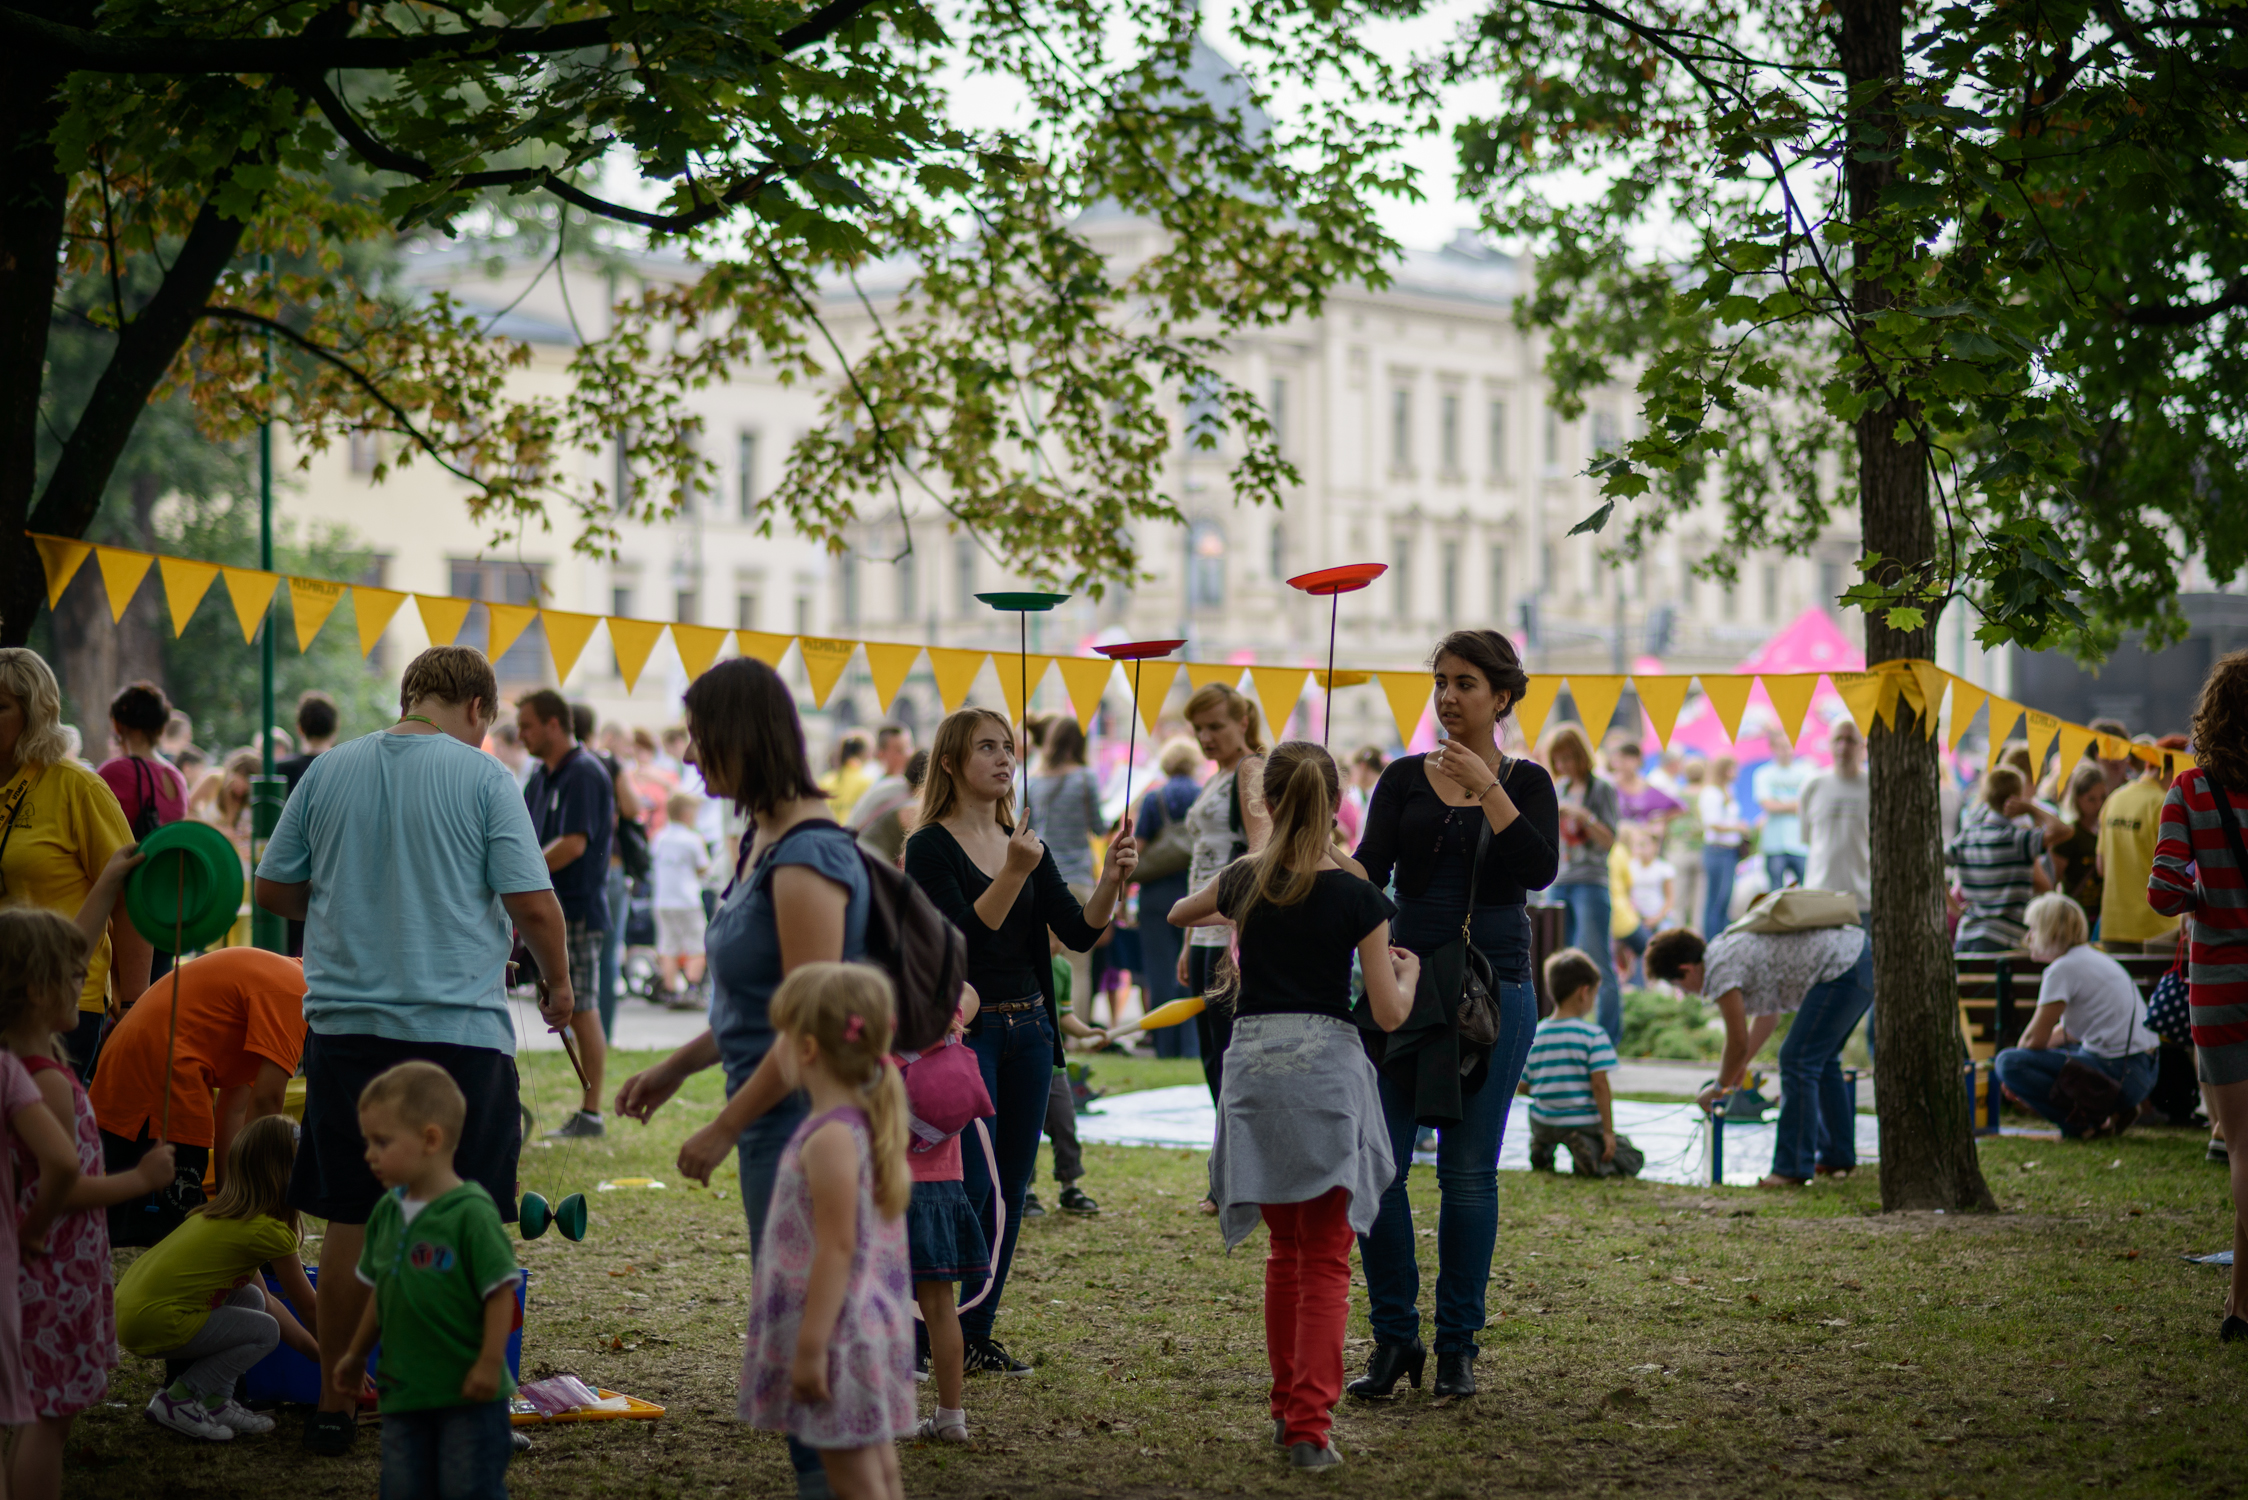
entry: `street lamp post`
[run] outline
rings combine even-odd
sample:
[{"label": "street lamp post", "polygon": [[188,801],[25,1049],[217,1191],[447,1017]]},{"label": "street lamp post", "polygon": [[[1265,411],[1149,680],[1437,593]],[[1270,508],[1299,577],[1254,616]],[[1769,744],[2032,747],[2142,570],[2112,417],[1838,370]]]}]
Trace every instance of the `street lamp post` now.
[{"label": "street lamp post", "polygon": [[[286,780],[275,774],[272,737],[275,715],[275,642],[276,620],[273,602],[269,601],[261,633],[261,686],[258,742],[261,760],[260,774],[251,781],[252,869],[262,857],[266,842],[277,825],[286,793]],[[272,397],[272,350],[270,333],[264,339],[262,355],[266,410],[259,429],[260,568],[269,573],[273,570]],[[277,953],[287,949],[287,928],[283,919],[252,902],[252,942],[255,947]],[[259,267],[270,285],[272,262],[270,254],[260,254]]]}]

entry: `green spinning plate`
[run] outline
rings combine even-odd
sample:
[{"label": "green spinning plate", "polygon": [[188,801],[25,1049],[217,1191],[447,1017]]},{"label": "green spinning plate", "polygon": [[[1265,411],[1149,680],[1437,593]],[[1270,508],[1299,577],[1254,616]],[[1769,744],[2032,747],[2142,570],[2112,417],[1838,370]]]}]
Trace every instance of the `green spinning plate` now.
[{"label": "green spinning plate", "polygon": [[237,921],[245,884],[240,857],[231,841],[213,825],[184,819],[162,827],[138,846],[145,859],[126,879],[125,894],[127,913],[136,931],[162,951],[196,952],[223,938]]}]

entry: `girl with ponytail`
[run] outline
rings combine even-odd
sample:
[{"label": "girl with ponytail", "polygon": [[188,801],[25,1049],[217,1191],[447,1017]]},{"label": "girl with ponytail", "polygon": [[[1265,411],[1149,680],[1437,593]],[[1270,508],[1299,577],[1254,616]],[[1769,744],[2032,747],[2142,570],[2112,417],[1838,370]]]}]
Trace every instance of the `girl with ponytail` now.
[{"label": "girl with ponytail", "polygon": [[[1323,748],[1301,740],[1277,746],[1262,769],[1260,799],[1270,810],[1270,838],[1171,910],[1174,926],[1236,928],[1239,981],[1218,1103],[1218,1126],[1211,1161],[1211,1192],[1229,1250],[1261,1220],[1269,1230],[1265,1323],[1270,1363],[1272,1436],[1298,1468],[1321,1469],[1340,1462],[1329,1440],[1332,1409],[1341,1397],[1352,1238],[1370,1230],[1395,1172],[1375,1071],[1359,1038],[1359,1024],[1394,1032],[1411,1013],[1420,960],[1388,942],[1393,905],[1330,840],[1340,790],[1335,765]],[[1355,953],[1366,977],[1364,1007],[1354,1015],[1351,967]]]},{"label": "girl with ponytail", "polygon": [[894,1442],[914,1429],[912,1312],[904,1218],[912,1185],[906,1156],[907,1104],[903,1080],[888,1058],[895,1011],[890,981],[881,970],[863,964],[809,963],[792,971],[772,997],[773,1050],[788,1084],[809,1095],[810,1112],[782,1152],[755,1273],[739,1405],[743,1420],[782,1432],[818,1451],[834,1494],[849,1500],[903,1500]]}]

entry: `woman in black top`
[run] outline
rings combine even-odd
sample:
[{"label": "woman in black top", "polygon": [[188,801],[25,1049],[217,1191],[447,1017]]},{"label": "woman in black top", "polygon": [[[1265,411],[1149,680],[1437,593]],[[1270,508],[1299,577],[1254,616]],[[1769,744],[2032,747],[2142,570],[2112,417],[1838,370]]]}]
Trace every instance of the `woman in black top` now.
[{"label": "woman in black top", "polygon": [[[1119,893],[1138,862],[1137,843],[1119,826],[1089,901],[1081,907],[1030,823],[1013,821],[1012,790],[1017,763],[1009,721],[987,709],[963,709],[943,719],[933,742],[916,831],[906,844],[904,869],[966,937],[968,978],[982,1005],[967,1034],[995,1108],[993,1141],[1007,1217],[993,1258],[991,1295],[961,1314],[968,1370],[1009,1374],[1030,1372],[991,1337],[993,1319],[1013,1255],[1055,1069],[1063,1064],[1048,929],[1070,950],[1088,951],[1114,915]],[[994,1187],[980,1151],[968,1150],[963,1162],[967,1195],[986,1216]],[[963,1303],[983,1286],[979,1280],[962,1283]]]},{"label": "woman in black top", "polygon": [[[1357,857],[1377,887],[1394,878],[1399,910],[1393,941],[1427,958],[1459,938],[1465,918],[1471,942],[1493,965],[1501,1023],[1497,1047],[1467,1070],[1427,1067],[1428,1048],[1458,1048],[1457,1037],[1429,1007],[1457,999],[1458,973],[1439,963],[1425,973],[1414,1021],[1407,1029],[1422,1049],[1401,1059],[1398,1041],[1388,1043],[1380,1088],[1398,1172],[1373,1229],[1361,1242],[1376,1349],[1353,1395],[1387,1397],[1401,1373],[1418,1386],[1425,1356],[1419,1333],[1419,1280],[1406,1183],[1416,1125],[1438,1128],[1437,1395],[1469,1395],[1497,1225],[1495,1170],[1508,1110],[1523,1069],[1536,1020],[1525,893],[1551,885],[1558,870],[1558,808],[1551,777],[1534,762],[1503,756],[1496,732],[1529,683],[1510,640],[1495,631],[1467,630],[1445,637],[1432,657],[1436,713],[1446,736],[1435,751],[1391,761],[1372,796]],[[1469,910],[1471,868],[1485,833],[1489,837],[1473,882],[1473,911]]]}]

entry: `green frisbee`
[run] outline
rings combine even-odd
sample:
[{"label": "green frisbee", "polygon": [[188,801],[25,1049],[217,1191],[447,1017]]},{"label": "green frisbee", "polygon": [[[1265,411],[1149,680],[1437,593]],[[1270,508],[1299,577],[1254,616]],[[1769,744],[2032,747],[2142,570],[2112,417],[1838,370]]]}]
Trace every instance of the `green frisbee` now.
[{"label": "green frisbee", "polygon": [[196,952],[223,938],[237,920],[245,886],[240,857],[230,840],[217,828],[198,821],[184,820],[163,826],[138,846],[146,859],[127,876],[125,895],[127,913],[136,931],[162,951]]}]

